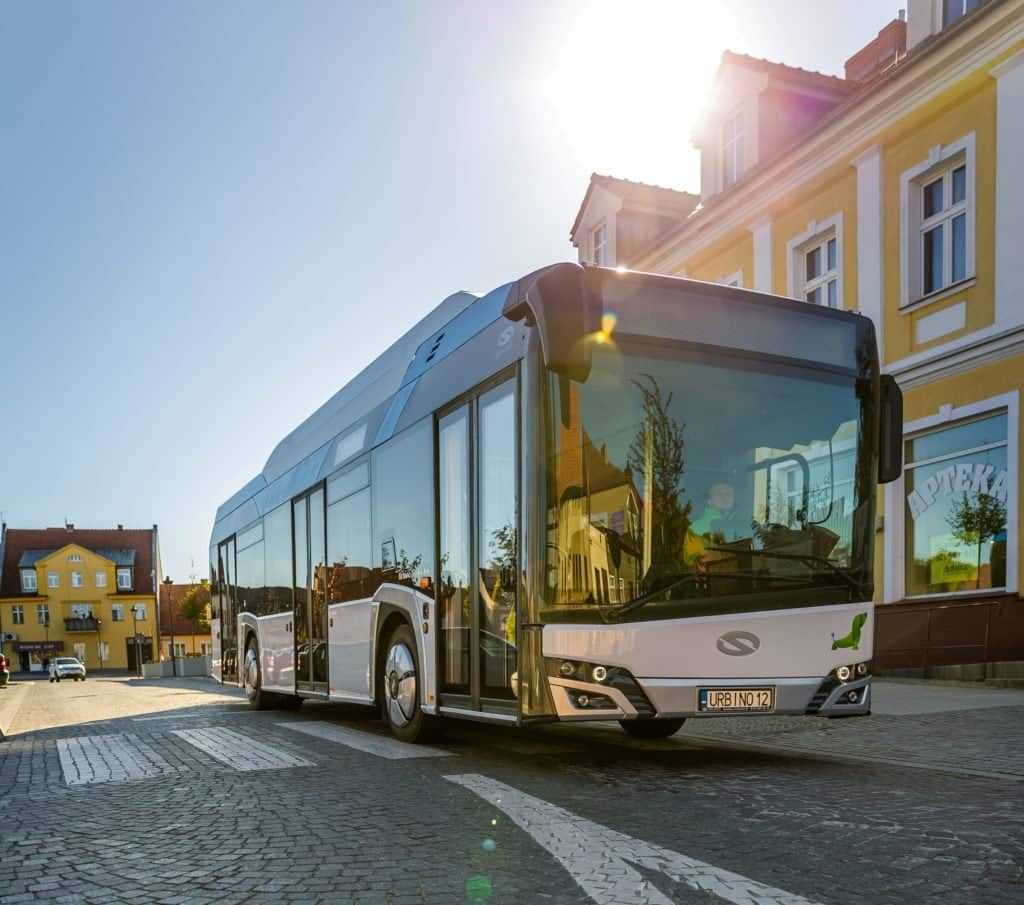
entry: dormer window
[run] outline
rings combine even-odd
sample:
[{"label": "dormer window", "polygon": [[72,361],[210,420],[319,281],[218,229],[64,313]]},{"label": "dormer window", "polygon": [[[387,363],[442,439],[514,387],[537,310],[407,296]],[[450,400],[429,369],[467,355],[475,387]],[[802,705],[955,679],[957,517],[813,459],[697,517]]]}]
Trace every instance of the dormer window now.
[{"label": "dormer window", "polygon": [[132,590],[132,571],[130,567],[117,567],[117,586],[118,590]]},{"label": "dormer window", "polygon": [[593,256],[593,263],[598,266],[607,266],[607,225],[603,223],[593,230],[592,238]]},{"label": "dormer window", "polygon": [[82,562],[82,558],[81,554],[70,554],[68,557],[68,563],[78,563]]},{"label": "dormer window", "polygon": [[728,188],[738,181],[743,176],[744,162],[744,120],[742,110],[726,120],[723,125],[722,138],[722,149],[723,187]]},{"label": "dormer window", "polygon": [[21,569],[21,588],[23,593],[34,593],[38,591],[37,576],[34,569]]}]

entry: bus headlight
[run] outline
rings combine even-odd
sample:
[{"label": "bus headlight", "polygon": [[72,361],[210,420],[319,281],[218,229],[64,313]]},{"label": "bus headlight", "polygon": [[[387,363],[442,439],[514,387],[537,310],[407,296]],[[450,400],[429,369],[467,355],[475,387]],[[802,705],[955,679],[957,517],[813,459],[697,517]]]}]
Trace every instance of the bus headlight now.
[{"label": "bus headlight", "polygon": [[836,669],[836,675],[840,682],[847,682],[850,678],[852,673],[850,667],[846,666],[841,666]]},{"label": "bus headlight", "polygon": [[592,667],[591,674],[593,680],[598,683],[604,683],[608,675],[607,669],[603,666],[600,665]]},{"label": "bus headlight", "polygon": [[563,677],[568,678],[574,675],[576,671],[576,665],[570,661],[563,661],[559,668],[559,672]]},{"label": "bus headlight", "polygon": [[862,677],[868,674],[868,663],[863,662],[856,665],[856,671],[857,675]]}]

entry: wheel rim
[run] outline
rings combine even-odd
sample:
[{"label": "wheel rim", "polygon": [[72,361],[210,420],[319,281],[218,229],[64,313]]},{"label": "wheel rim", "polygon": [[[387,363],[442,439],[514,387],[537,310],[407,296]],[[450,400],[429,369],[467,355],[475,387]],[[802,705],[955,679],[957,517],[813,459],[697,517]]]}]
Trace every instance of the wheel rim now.
[{"label": "wheel rim", "polygon": [[403,727],[409,724],[415,715],[416,697],[417,692],[416,683],[415,662],[409,647],[403,642],[396,642],[391,646],[386,660],[384,680],[384,692],[388,719],[396,726]]},{"label": "wheel rim", "polygon": [[259,668],[257,650],[251,645],[247,650],[243,670],[243,682],[246,693],[249,698],[253,698],[258,690],[259,680]]}]

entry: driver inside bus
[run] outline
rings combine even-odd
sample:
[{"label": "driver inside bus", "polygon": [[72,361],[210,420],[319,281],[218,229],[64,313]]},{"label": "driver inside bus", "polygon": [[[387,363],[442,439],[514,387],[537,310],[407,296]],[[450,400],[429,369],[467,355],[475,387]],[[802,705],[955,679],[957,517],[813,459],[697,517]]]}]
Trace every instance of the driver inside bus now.
[{"label": "driver inside bus", "polygon": [[713,484],[709,490],[703,511],[691,524],[687,530],[684,542],[683,558],[688,566],[697,567],[704,564],[708,557],[707,546],[714,543],[713,534],[723,534],[734,514],[735,504],[735,490],[732,484],[723,481]]}]

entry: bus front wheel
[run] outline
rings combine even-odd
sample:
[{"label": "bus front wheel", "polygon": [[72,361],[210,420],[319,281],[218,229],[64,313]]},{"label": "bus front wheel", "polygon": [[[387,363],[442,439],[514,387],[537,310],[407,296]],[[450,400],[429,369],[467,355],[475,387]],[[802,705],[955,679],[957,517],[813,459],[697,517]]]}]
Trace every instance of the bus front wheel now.
[{"label": "bus front wheel", "polygon": [[266,695],[262,689],[262,679],[260,665],[258,643],[254,637],[250,637],[247,644],[242,671],[243,686],[247,697],[250,708],[257,710],[267,709],[269,703]]},{"label": "bus front wheel", "polygon": [[677,733],[685,722],[684,718],[669,719],[621,720],[620,724],[625,733],[633,738],[646,739],[659,739],[666,738]]},{"label": "bus front wheel", "polygon": [[414,742],[425,740],[429,729],[429,718],[424,714],[420,705],[420,673],[417,648],[413,633],[409,626],[403,623],[395,628],[388,639],[379,680],[381,691],[381,712],[393,735],[401,741]]}]

